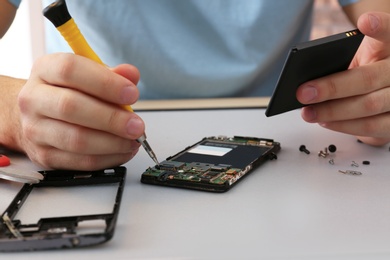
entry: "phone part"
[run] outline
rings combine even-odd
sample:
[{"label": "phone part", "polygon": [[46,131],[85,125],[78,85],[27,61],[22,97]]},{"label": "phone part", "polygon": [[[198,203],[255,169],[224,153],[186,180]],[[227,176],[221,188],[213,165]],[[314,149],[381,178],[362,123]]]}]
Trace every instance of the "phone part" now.
[{"label": "phone part", "polygon": [[362,175],[362,172],[358,171],[346,170],[345,171],[339,170],[340,173],[352,175]]},{"label": "phone part", "polygon": [[[28,251],[85,247],[100,244],[110,240],[113,236],[119,211],[126,173],[126,167],[118,167],[97,171],[39,171],[45,178],[38,183],[31,184],[24,184],[19,192],[1,216],[0,223],[0,252],[17,251]],[[80,215],[73,215],[58,217],[40,218],[37,223],[22,223],[22,221],[16,218],[18,212],[26,202],[30,194],[37,189],[53,188],[54,189],[65,189],[71,187],[79,186],[83,189],[87,187],[94,186],[101,187],[106,185],[110,187],[114,185],[115,195],[115,202],[112,208],[112,212],[102,214]],[[100,226],[96,227],[96,221]]]},{"label": "phone part", "polygon": [[299,151],[303,152],[307,154],[310,154],[310,152],[306,147],[305,145],[300,145],[299,150]]},{"label": "phone part", "polygon": [[173,156],[169,157],[158,166],[150,167],[141,175],[141,183],[208,191],[217,192],[224,192],[228,190],[251,171],[265,161],[270,160],[277,159],[277,153],[281,148],[279,143],[270,139],[251,137],[246,137],[236,136],[232,137],[218,136],[204,138],[200,141]]},{"label": "phone part", "polygon": [[298,87],[302,84],[308,81],[348,69],[349,66],[364,36],[358,29],[299,44],[291,49],[288,55],[275,89],[265,113],[269,117],[296,109],[305,106],[296,99],[296,92]]}]

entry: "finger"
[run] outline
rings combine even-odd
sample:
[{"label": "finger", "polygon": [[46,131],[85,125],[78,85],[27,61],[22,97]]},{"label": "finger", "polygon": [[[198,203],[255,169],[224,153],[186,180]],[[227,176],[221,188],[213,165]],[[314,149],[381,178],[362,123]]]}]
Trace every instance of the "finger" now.
[{"label": "finger", "polygon": [[[109,102],[123,105],[128,104],[133,104],[138,98],[139,94],[138,90],[130,80],[112,71],[106,67],[88,59],[77,55],[62,53],[58,53],[45,56],[36,62],[33,67],[32,73],[50,85],[55,85],[68,88],[72,88],[98,98]],[[128,74],[136,70],[128,70]],[[138,74],[133,77],[138,77]]]},{"label": "finger", "polygon": [[383,60],[367,65],[358,67],[313,80],[305,83],[298,88],[296,94],[297,100],[303,104],[312,104],[330,100],[353,96],[360,95],[372,92],[390,85],[390,77],[384,77],[383,75],[390,75],[390,62],[387,60]]},{"label": "finger", "polygon": [[137,151],[132,153],[122,154],[100,155],[82,155],[74,153],[71,153],[54,148],[50,147],[42,147],[42,148],[33,153],[29,154],[30,159],[36,164],[40,166],[45,169],[67,169],[88,171],[93,170],[98,170],[116,166],[121,165],[127,162],[132,159],[135,155]]},{"label": "finger", "polygon": [[358,140],[366,144],[372,145],[375,146],[382,146],[390,142],[390,139],[388,138],[378,138],[362,136],[357,136]]},{"label": "finger", "polygon": [[136,67],[129,64],[121,64],[116,67],[112,68],[112,71],[130,80],[132,83],[137,84],[140,78],[140,73],[139,71]]},{"label": "finger", "polygon": [[356,119],[359,118],[365,118],[371,116],[376,115],[390,111],[390,88],[386,88],[364,95],[355,96],[348,98],[338,99],[309,106],[302,109],[301,114],[303,119],[308,122],[325,122]]},{"label": "finger", "polygon": [[340,132],[357,136],[368,136],[372,138],[378,138],[382,140],[388,140],[390,131],[390,114],[388,113],[378,115],[374,116],[365,118],[361,118],[352,120],[338,121],[322,123],[320,125],[328,129]]},{"label": "finger", "polygon": [[363,40],[361,45],[356,54],[350,65],[351,68],[360,66],[365,64],[369,64],[389,57],[390,53],[389,42],[390,44],[390,15],[385,13],[375,12],[369,12],[360,16],[358,22],[358,27],[366,36]]},{"label": "finger", "polygon": [[[390,43],[390,16],[388,13],[380,12],[369,12],[361,15],[358,20],[357,25],[360,31],[367,36],[371,37],[380,42],[386,43]],[[390,54],[388,51],[387,54]]]},{"label": "finger", "polygon": [[[143,121],[134,113],[129,112],[118,106],[103,102],[90,96],[81,94],[81,93],[71,89],[61,88],[54,88],[50,86],[44,85],[35,91],[34,95],[39,96],[40,102],[34,103],[30,107],[34,106],[35,112],[38,115],[55,119],[97,130],[111,133],[129,139],[137,139],[144,133],[145,129]],[[25,105],[20,107],[29,107]]]},{"label": "finger", "polygon": [[39,120],[39,123],[31,123],[23,124],[26,130],[24,131],[26,138],[38,145],[43,146],[49,146],[72,153],[94,155],[104,155],[126,153],[132,153],[139,149],[140,144],[138,142],[125,139],[119,137],[108,133],[74,125],[69,124],[62,121],[48,119]]}]

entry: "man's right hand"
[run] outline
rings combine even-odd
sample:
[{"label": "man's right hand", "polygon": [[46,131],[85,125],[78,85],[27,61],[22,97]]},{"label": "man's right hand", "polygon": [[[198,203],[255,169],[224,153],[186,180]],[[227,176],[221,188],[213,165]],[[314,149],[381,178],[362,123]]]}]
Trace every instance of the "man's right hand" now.
[{"label": "man's right hand", "polygon": [[141,118],[135,114],[124,109],[121,105],[130,105],[137,101],[139,94],[136,85],[139,79],[139,72],[134,66],[126,64],[110,69],[86,58],[72,54],[58,53],[45,56],[36,61],[32,69],[30,77],[22,88],[18,96],[18,101],[20,117],[20,129],[15,129],[18,133],[20,142],[18,146],[22,148],[32,161],[44,168],[92,170],[123,164],[132,158],[137,152],[140,145],[136,140],[144,133],[145,127]]}]

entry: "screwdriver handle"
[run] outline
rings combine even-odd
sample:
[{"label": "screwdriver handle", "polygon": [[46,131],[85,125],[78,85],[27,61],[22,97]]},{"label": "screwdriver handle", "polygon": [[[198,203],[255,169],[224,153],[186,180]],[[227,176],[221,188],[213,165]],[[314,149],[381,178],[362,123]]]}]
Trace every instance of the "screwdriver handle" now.
[{"label": "screwdriver handle", "polygon": [[105,65],[102,61],[90,46],[84,37],[81,33],[73,18],[72,18],[62,25],[58,27],[57,28],[57,29],[61,34],[67,42],[72,49],[74,53],[81,56],[86,57],[96,62]]},{"label": "screwdriver handle", "polygon": [[[59,0],[54,2],[43,10],[43,15],[49,20],[50,20],[57,29],[68,43],[72,49],[75,54],[88,58],[96,62],[104,65],[100,58],[97,55],[90,46],[80,31],[78,27],[71,16],[66,5],[65,0]],[[151,158],[159,165],[158,161],[155,154],[146,140],[145,132],[137,141],[142,144],[143,147]],[[128,111],[133,112],[133,110],[130,105],[123,105],[122,107]]]},{"label": "screwdriver handle", "polygon": [[[56,28],[61,34],[69,45],[75,54],[88,58],[100,64],[105,65],[102,61],[90,46],[79,29],[73,18],[71,16],[64,0],[59,0],[46,7],[43,11],[44,16],[53,23]],[[127,110],[133,113],[133,110],[130,105],[123,105],[122,107]]]}]

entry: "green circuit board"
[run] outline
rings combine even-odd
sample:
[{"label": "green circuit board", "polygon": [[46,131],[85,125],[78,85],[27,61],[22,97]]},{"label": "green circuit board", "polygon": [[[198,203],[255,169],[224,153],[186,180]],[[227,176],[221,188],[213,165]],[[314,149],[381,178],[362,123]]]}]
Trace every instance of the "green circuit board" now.
[{"label": "green circuit board", "polygon": [[252,168],[248,167],[244,170],[233,168],[229,165],[218,165],[203,163],[199,163],[195,162],[189,163],[167,161],[163,161],[159,166],[147,169],[144,174],[157,178],[161,181],[172,180],[208,183],[222,185],[226,183],[230,185],[237,181],[244,174]]},{"label": "green circuit board", "polygon": [[149,184],[196,189],[221,192],[226,191],[254,168],[264,161],[267,160],[277,159],[276,154],[280,149],[280,144],[269,139],[250,137],[231,137],[220,136],[216,137],[208,137],[172,156],[163,161],[158,165],[146,169],[141,178],[141,182]]}]

